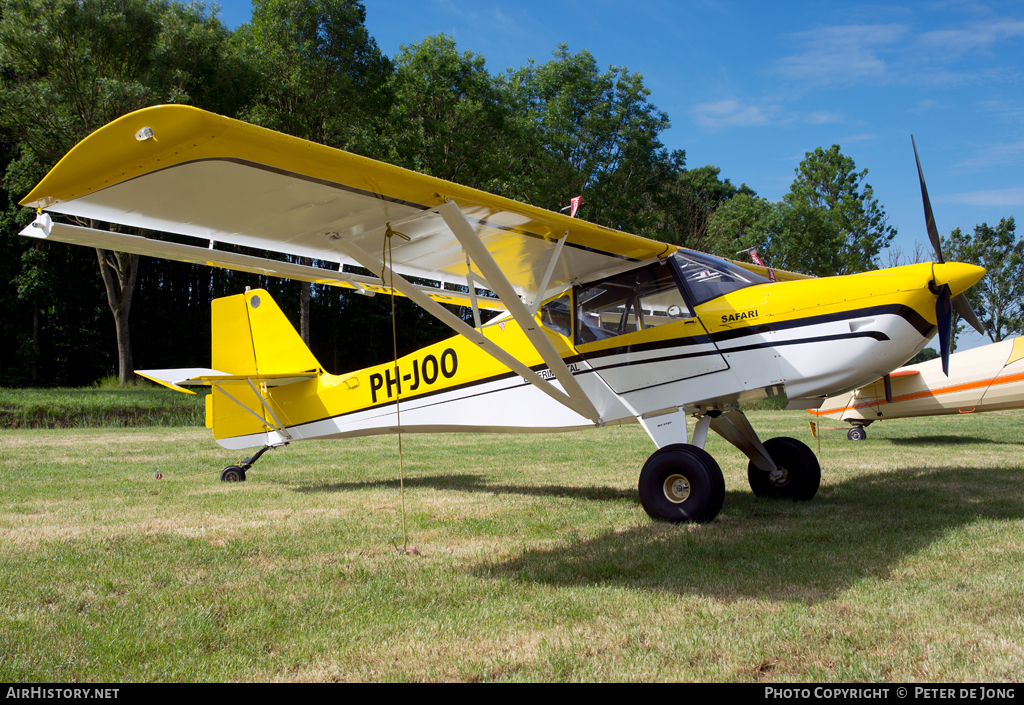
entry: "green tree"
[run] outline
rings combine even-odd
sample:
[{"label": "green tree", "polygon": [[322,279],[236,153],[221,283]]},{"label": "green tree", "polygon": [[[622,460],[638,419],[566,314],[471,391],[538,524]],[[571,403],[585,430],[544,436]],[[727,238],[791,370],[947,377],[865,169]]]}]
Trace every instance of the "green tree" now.
[{"label": "green tree", "polygon": [[[388,79],[392,71],[391,62],[381,52],[365,27],[365,7],[355,0],[254,0],[251,26],[240,27],[237,40],[260,74],[259,89],[243,116],[249,122],[317,143],[374,157],[381,150],[379,129],[391,103]],[[300,311],[300,336],[309,345],[311,336],[310,301],[318,295],[308,281],[299,285]],[[312,265],[311,258],[297,258],[301,264]]]},{"label": "green tree", "polygon": [[800,245],[814,248],[813,263],[805,272],[819,275],[848,274],[878,268],[879,253],[895,238],[896,230],[887,224],[886,213],[874,196],[873,188],[864,181],[868,169],[857,172],[854,160],[842,154],[838,144],[826,151],[819,147],[806,155],[796,171],[797,176],[784,200],[791,211],[787,216],[791,227],[798,228],[802,235]]},{"label": "green tree", "polygon": [[653,195],[660,203],[660,216],[650,235],[654,238],[693,249],[731,256],[734,251],[729,251],[733,239],[723,235],[727,228],[720,227],[713,231],[708,229],[717,210],[739,194],[748,197],[743,206],[737,208],[732,217],[739,217],[744,207],[748,207],[757,194],[744,184],[738,187],[734,186],[729,179],[720,180],[720,168],[710,165],[695,169],[679,169],[661,194]]},{"label": "green tree", "polygon": [[522,162],[513,155],[518,134],[513,125],[515,107],[508,91],[487,72],[483,56],[467,51],[459,54],[452,38],[442,34],[402,48],[396,59],[396,69],[391,80],[395,103],[389,126],[389,143],[392,159],[403,166],[440,178],[476,188],[501,192],[512,174],[520,170]]},{"label": "green tree", "polygon": [[[224,81],[237,64],[228,48],[229,32],[200,4],[190,6],[158,0],[0,0],[0,131],[18,155],[9,163],[4,179],[5,188],[19,197],[80,140],[101,126],[126,113],[155,103],[177,101],[216,109],[227,92]],[[128,320],[139,257],[98,250],[96,255],[110,310],[114,317],[118,346],[119,376],[123,384],[131,378],[133,366]],[[35,259],[27,258],[25,266],[34,267]],[[31,271],[24,271],[24,280],[32,279]]]},{"label": "green tree", "polygon": [[651,91],[644,86],[642,76],[615,65],[601,73],[592,55],[585,50],[572,55],[564,43],[555,50],[553,60],[539,66],[532,63],[502,77],[534,127],[536,149],[522,182],[523,200],[556,211],[580,194],[586,197],[579,217],[613,228],[641,234],[651,233],[659,215],[654,196],[663,192],[686,161],[683,151],[668,151],[658,137],[670,125],[667,115],[647,101]]},{"label": "green tree", "polygon": [[711,251],[722,256],[735,258],[738,253],[749,248],[755,248],[769,266],[781,269],[795,270],[803,265],[797,258],[801,255],[800,249],[791,246],[791,236],[787,229],[786,215],[787,209],[783,203],[774,203],[747,193],[739,193],[722,204],[709,219],[707,236],[713,244]]},{"label": "green tree", "polygon": [[852,159],[841,154],[839,146],[834,144],[829,150],[818,149],[808,153],[797,169],[791,188],[779,204],[741,194],[727,202],[715,213],[709,226],[709,234],[720,241],[719,248],[738,250],[755,247],[768,266],[822,276],[842,275],[878,268],[880,252],[895,238],[896,230],[888,225],[884,210],[875,198],[872,187],[863,181],[868,169],[858,172]]},{"label": "green tree", "polygon": [[251,26],[240,27],[237,40],[259,72],[259,89],[242,116],[249,122],[324,145],[361,153],[373,150],[378,141],[374,133],[392,103],[387,81],[393,69],[390,60],[382,54],[365,27],[365,7],[354,0],[254,0]]},{"label": "green tree", "polygon": [[940,353],[931,347],[925,347],[904,364],[903,367],[913,365],[929,361],[930,360],[940,358]]},{"label": "green tree", "polygon": [[[958,229],[953,230],[948,238],[942,238],[942,254],[946,260],[975,264],[986,268],[986,277],[965,292],[967,299],[985,327],[991,340],[996,343],[1012,335],[1024,333],[1024,242],[1016,238],[1014,217],[1004,219],[994,228],[985,223],[976,226],[972,235]],[[955,316],[954,338],[963,329],[959,316]]]}]

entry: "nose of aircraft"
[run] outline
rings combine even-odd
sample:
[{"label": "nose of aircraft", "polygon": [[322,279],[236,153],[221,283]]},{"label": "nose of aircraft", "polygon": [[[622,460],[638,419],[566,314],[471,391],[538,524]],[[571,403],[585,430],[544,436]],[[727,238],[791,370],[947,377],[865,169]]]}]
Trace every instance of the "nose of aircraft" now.
[{"label": "nose of aircraft", "polygon": [[940,287],[944,284],[948,284],[951,296],[955,296],[966,290],[984,276],[986,270],[979,266],[963,263],[952,262],[933,265],[933,276],[936,287]]}]

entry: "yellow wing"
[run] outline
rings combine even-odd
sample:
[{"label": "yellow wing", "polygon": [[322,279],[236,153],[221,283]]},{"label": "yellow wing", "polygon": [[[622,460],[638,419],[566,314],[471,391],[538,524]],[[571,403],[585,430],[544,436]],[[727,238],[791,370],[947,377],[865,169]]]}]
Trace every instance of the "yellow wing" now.
[{"label": "yellow wing", "polygon": [[[244,262],[216,249],[220,242],[343,265],[357,263],[332,243],[339,238],[382,259],[388,226],[402,235],[389,238],[395,272],[428,280],[423,289],[442,302],[467,286],[467,253],[436,208],[454,201],[515,290],[528,301],[555,289],[563,289],[573,280],[614,272],[635,262],[671,254],[676,247],[614,230],[189,107],[170,105],[148,108],[126,115],[93,133],[71,150],[21,203],[55,213],[196,238],[197,246],[186,246],[82,228],[37,226],[36,236],[266,273],[291,268],[280,276],[380,290],[380,277],[359,276],[289,263]],[[472,281],[487,289],[476,269]]]}]

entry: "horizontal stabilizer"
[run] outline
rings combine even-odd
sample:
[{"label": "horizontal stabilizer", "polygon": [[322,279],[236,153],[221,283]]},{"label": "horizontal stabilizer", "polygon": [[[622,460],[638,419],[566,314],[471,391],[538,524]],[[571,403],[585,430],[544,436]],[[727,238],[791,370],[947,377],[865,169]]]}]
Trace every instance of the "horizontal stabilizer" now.
[{"label": "horizontal stabilizer", "polygon": [[180,368],[176,369],[135,370],[136,374],[173,390],[189,394],[196,393],[182,387],[186,386],[203,386],[208,383],[199,380],[203,377],[212,377],[227,376],[227,374],[216,370],[205,368]]},{"label": "horizontal stabilizer", "polygon": [[256,375],[235,375],[206,368],[182,368],[178,369],[137,370],[136,374],[174,390],[189,394],[196,393],[183,387],[188,386],[209,386],[221,382],[250,381],[254,383],[261,383],[269,387],[282,386],[318,377],[318,372],[310,371]]}]

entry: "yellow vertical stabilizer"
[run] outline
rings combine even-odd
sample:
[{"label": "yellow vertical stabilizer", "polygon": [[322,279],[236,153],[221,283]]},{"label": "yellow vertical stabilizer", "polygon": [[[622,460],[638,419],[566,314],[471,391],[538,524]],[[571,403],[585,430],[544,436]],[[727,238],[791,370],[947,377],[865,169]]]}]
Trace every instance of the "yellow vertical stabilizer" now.
[{"label": "yellow vertical stabilizer", "polygon": [[[322,373],[322,368],[269,293],[264,290],[253,290],[243,294],[216,299],[212,302],[211,333],[211,365],[216,370],[252,379],[221,382],[216,386],[207,403],[207,427],[212,428],[215,439],[252,436],[251,445],[274,442],[268,436],[263,441],[257,436],[276,428],[278,421],[287,425],[289,418],[273,397],[272,391],[282,380],[266,379],[270,375],[293,374],[312,371]],[[316,385],[315,378],[308,382]]]},{"label": "yellow vertical stabilizer", "polygon": [[237,375],[267,375],[323,369],[271,296],[264,290],[253,290],[239,295],[215,299],[212,303],[212,322],[211,326],[212,344],[212,368]]}]

